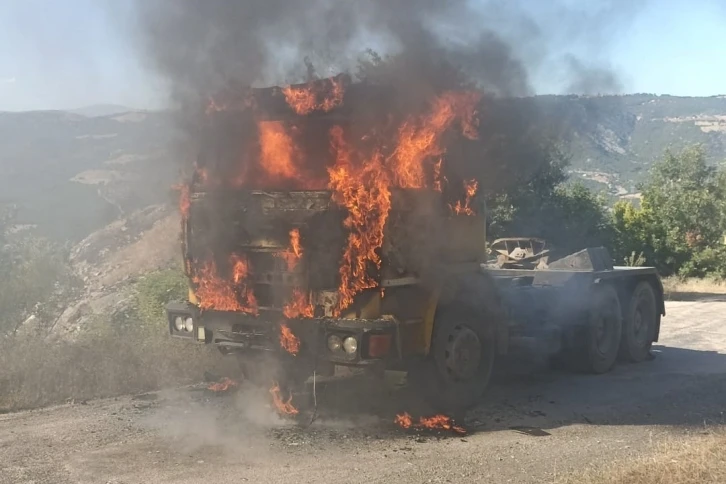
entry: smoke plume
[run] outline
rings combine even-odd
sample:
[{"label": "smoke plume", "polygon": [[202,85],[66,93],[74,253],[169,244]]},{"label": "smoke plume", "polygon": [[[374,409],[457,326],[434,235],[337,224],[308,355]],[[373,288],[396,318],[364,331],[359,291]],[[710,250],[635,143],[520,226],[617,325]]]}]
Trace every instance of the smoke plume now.
[{"label": "smoke plume", "polygon": [[[462,68],[482,87],[491,93],[520,96],[533,93],[529,75],[544,68],[570,67],[565,85],[576,86],[583,69],[571,66],[593,65],[594,70],[600,70],[598,50],[605,50],[608,39],[617,33],[616,27],[624,27],[643,1],[602,0],[589,6],[569,5],[561,1],[546,2],[547,6],[523,0],[455,0],[444,2],[429,0],[370,0],[348,1],[320,0],[295,1],[279,0],[243,0],[234,2],[182,0],[151,0],[138,3],[140,45],[150,66],[170,82],[177,97],[212,91],[233,79],[241,84],[273,85],[305,80],[310,66],[303,60],[309,58],[317,74],[323,77],[354,69],[359,55],[369,48],[383,54],[402,53],[434,66],[442,62]],[[572,57],[578,55],[587,57],[587,62]]]},{"label": "smoke plume", "polygon": [[307,69],[303,60],[307,55],[323,77],[354,68],[358,56],[368,48],[384,53],[406,53],[408,58],[426,60],[433,66],[445,59],[447,63],[466,66],[482,85],[496,92],[519,95],[529,92],[526,71],[513,56],[507,44],[490,32],[482,31],[473,39],[445,38],[441,33],[458,27],[475,28],[472,19],[481,16],[464,0],[441,2],[430,0],[376,0],[348,1],[314,0],[303,2],[291,2],[284,0],[248,0],[236,2],[197,2],[193,0],[154,0],[139,3],[142,44],[151,66],[171,82],[177,97],[214,90],[232,79],[243,84],[270,85],[304,80]]},{"label": "smoke plume", "polygon": [[[442,169],[448,184],[462,190],[462,181],[476,179],[480,194],[502,190],[529,179],[551,161],[549,146],[567,130],[567,120],[543,111],[536,99],[532,79],[548,69],[558,73],[564,86],[582,93],[612,92],[620,87],[616,75],[601,65],[597,51],[610,29],[622,20],[622,12],[633,13],[621,0],[601,1],[597,5],[564,7],[564,0],[548,3],[519,0],[311,0],[301,1],[279,0],[202,1],[194,0],[145,0],[138,3],[140,45],[149,67],[167,81],[183,127],[189,131],[184,148],[188,160],[198,152],[189,146],[204,134],[212,157],[228,159],[227,165],[254,179],[256,189],[326,189],[327,168],[311,166],[324,156],[309,156],[299,174],[305,174],[305,185],[297,175],[285,178],[296,185],[269,185],[254,170],[261,157],[246,155],[241,145],[252,145],[241,139],[248,136],[264,139],[261,126],[251,119],[205,124],[214,132],[205,134],[198,116],[220,92],[243,92],[246,87],[278,86],[330,77],[342,73],[367,84],[386,88],[345,101],[348,135],[355,153],[368,153],[360,164],[369,166],[379,153],[386,160],[394,159],[396,133],[411,119],[418,119],[431,108],[431,101],[448,91],[474,88],[483,94],[476,107],[477,136],[454,135],[441,142],[447,158]],[[330,152],[329,134],[336,127],[319,122],[297,125],[290,135],[294,148],[272,157],[277,162],[294,158],[295,150]],[[424,213],[401,225],[418,226],[431,215]],[[282,139],[281,132],[267,124],[268,140]],[[394,181],[393,185],[410,189],[413,185]],[[232,169],[218,178],[233,179]],[[247,219],[244,227],[263,225]],[[223,202],[211,212],[223,214]],[[312,146],[320,139],[326,141],[318,147]],[[429,159],[442,154],[433,151]]]},{"label": "smoke plume", "polygon": [[[398,104],[408,107],[440,90],[470,83],[483,90],[489,99],[522,97],[536,94],[530,78],[542,78],[542,73],[555,72],[565,89],[585,94],[617,91],[620,86],[616,74],[599,63],[597,52],[616,26],[623,26],[640,3],[606,0],[591,6],[567,6],[561,0],[544,5],[523,0],[506,1],[368,0],[347,1],[331,0],[242,0],[233,2],[184,0],[144,0],[137,3],[139,47],[148,66],[169,84],[172,101],[182,109],[181,124],[192,131],[197,125],[189,112],[205,102],[210,95],[229,85],[254,86],[282,85],[347,72],[355,76],[384,76],[387,83],[404,87],[398,90],[411,101]],[[508,169],[496,178],[501,187],[513,171],[525,177],[538,166],[544,138],[564,129],[555,118],[540,123],[540,111],[534,102],[489,101],[481,111],[484,139],[480,146],[479,164],[486,158],[487,169],[507,165]],[[372,53],[397,60],[382,72],[366,69]],[[574,44],[587,61],[567,50]]]}]

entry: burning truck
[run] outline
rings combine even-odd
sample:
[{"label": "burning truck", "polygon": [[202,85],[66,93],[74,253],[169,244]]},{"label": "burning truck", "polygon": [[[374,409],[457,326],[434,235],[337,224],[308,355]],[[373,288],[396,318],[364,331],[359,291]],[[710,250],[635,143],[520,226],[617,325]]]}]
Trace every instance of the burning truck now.
[{"label": "burning truck", "polygon": [[432,91],[423,102],[405,102],[397,90],[341,75],[285,87],[230,89],[209,100],[204,118],[199,156],[188,180],[181,187],[182,249],[189,290],[188,300],[170,303],[166,309],[171,336],[202,344],[216,345],[221,352],[239,357],[250,379],[260,378],[265,369],[275,367],[272,392],[279,407],[295,409],[280,397],[280,388],[301,386],[313,374],[322,379],[351,368],[380,375],[385,370],[407,371],[409,380],[436,408],[461,409],[473,404],[486,389],[497,357],[533,345],[563,356],[583,370],[599,374],[610,370],[618,358],[642,362],[658,338],[661,316],[665,315],[662,284],[654,268],[615,267],[605,248],[591,248],[550,262],[542,244],[533,239],[508,239],[491,245],[497,260],[491,259],[486,236],[486,208],[477,192],[482,179],[470,178],[457,160],[475,151],[481,93],[467,89]]}]

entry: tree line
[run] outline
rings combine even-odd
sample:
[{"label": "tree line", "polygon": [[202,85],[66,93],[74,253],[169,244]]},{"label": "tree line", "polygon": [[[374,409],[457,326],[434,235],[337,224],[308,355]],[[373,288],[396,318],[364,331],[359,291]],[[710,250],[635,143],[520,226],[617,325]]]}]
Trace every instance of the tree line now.
[{"label": "tree line", "polygon": [[586,247],[603,246],[609,249],[616,265],[647,265],[656,267],[662,276],[703,277],[726,278],[726,169],[722,166],[709,166],[704,148],[698,144],[679,151],[666,150],[662,157],[653,164],[647,178],[639,187],[640,198],[633,200],[621,200],[609,207],[604,197],[575,182],[569,181],[566,172],[569,160],[554,149],[549,161],[532,180],[506,193],[493,196],[487,201],[490,232],[492,236],[534,236],[544,238],[559,254],[564,255]]}]

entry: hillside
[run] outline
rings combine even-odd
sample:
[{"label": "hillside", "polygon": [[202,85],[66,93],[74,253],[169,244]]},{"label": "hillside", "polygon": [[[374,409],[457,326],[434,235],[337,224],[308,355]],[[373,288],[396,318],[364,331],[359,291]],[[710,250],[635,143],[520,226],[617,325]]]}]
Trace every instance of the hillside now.
[{"label": "hillside", "polygon": [[68,110],[68,112],[88,117],[110,116],[112,115],[125,113],[134,110],[126,106],[114,104],[95,104],[97,105],[84,106],[79,108]]},{"label": "hillside", "polygon": [[[20,223],[36,227],[39,232],[57,239],[77,242],[122,216],[151,205],[168,202],[179,168],[169,151],[175,135],[169,113],[132,111],[125,113],[91,117],[63,111],[37,111],[20,113],[0,113],[0,132],[5,140],[0,146],[0,202],[17,204]],[[650,165],[668,146],[677,147],[693,143],[704,143],[713,162],[726,159],[726,96],[695,98],[636,94],[632,95],[592,97],[564,96],[540,96],[534,99],[545,119],[562,128],[561,133],[568,142],[572,157],[571,174],[595,190],[606,190],[614,196],[631,196]]]},{"label": "hillside", "polygon": [[135,112],[90,118],[82,115],[59,111],[42,111],[18,113],[0,113],[0,130],[4,141],[0,146],[0,203],[17,204],[19,223],[34,226],[43,234],[61,240],[77,241],[121,216],[152,204],[167,201],[177,168],[169,156],[169,147],[173,133],[168,115],[163,113]]},{"label": "hillside", "polygon": [[657,96],[645,94],[593,97],[561,96],[542,96],[537,99],[547,116],[563,120],[572,156],[572,171],[574,175],[584,178],[592,188],[608,188],[613,195],[623,195],[635,192],[637,183],[646,175],[650,164],[669,147],[677,149],[689,144],[700,143],[706,147],[712,162],[716,163],[726,160],[726,96],[696,97]]}]

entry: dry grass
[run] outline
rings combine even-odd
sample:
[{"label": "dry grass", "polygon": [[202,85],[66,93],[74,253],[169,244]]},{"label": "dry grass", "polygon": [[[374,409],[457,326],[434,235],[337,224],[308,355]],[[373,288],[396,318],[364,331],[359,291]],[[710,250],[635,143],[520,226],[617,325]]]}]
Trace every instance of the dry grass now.
[{"label": "dry grass", "polygon": [[220,367],[228,367],[231,362],[223,360],[220,354],[214,349],[172,339],[161,332],[150,333],[134,329],[114,329],[106,324],[86,333],[76,341],[49,343],[41,338],[17,337],[0,342],[0,412],[37,407],[50,404],[149,391],[165,387],[200,381],[205,370],[221,371]]},{"label": "dry grass", "polygon": [[672,440],[659,446],[654,455],[627,462],[619,462],[604,468],[590,470],[586,472],[571,475],[555,481],[559,484],[714,484],[726,484],[726,432],[719,430],[708,434],[695,437],[687,437],[677,440]]},{"label": "dry grass", "polygon": [[683,299],[703,297],[711,295],[726,295],[726,282],[719,280],[707,278],[702,279],[690,278],[686,279],[675,277],[663,278],[663,283],[666,299]]}]

